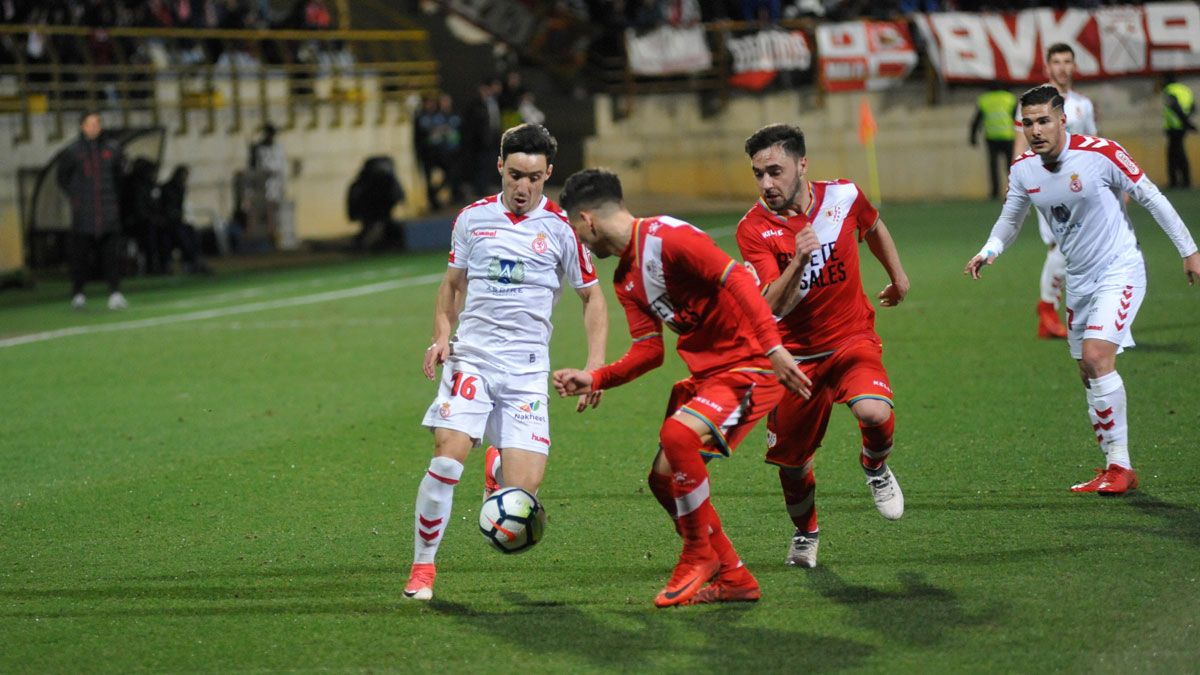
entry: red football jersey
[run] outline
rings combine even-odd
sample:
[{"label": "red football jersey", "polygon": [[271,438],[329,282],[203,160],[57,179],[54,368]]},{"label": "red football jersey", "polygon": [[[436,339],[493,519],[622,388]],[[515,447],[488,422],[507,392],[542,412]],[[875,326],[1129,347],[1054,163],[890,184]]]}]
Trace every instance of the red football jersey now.
[{"label": "red football jersey", "polygon": [[667,216],[635,220],[630,246],[623,252],[614,276],[615,292],[626,312],[633,344],[624,358],[593,373],[597,390],[618,385],[661,363],[663,322],[679,334],[676,349],[694,377],[700,378],[735,368],[771,369],[764,352],[782,342],[779,331],[749,272],[716,246],[706,233],[687,223]]},{"label": "red football jersey", "polygon": [[795,234],[805,227],[814,227],[822,246],[803,271],[795,306],[785,310],[778,323],[786,346],[795,356],[812,355],[834,350],[847,339],[862,334],[874,335],[874,309],[863,291],[857,245],[878,219],[878,212],[854,183],[844,180],[810,182],[811,203],[808,212],[787,218],[774,213],[760,201],[746,213],[738,225],[737,242],[744,259],[754,268],[761,286],[776,281],[795,254]]}]

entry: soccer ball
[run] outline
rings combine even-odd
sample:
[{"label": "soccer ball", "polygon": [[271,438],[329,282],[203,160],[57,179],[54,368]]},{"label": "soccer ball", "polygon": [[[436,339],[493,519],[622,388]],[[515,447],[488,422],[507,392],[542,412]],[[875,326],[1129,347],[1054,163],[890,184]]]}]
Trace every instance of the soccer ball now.
[{"label": "soccer ball", "polygon": [[521,488],[510,487],[498,490],[485,501],[480,510],[479,525],[481,533],[494,548],[505,554],[519,553],[530,549],[541,540],[544,532],[546,516],[543,508],[534,496]]}]

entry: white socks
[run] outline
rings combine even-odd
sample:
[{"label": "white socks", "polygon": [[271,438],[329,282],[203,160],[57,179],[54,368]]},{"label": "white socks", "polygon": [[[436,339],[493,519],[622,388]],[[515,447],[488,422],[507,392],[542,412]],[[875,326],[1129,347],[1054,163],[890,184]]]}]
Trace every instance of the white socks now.
[{"label": "white socks", "polygon": [[1059,300],[1066,271],[1066,259],[1057,246],[1052,249],[1048,250],[1041,275],[1040,284],[1040,299],[1044,302],[1053,303],[1056,309],[1059,307]]},{"label": "white socks", "polygon": [[1114,371],[1101,377],[1089,380],[1089,387],[1086,391],[1089,408],[1089,415],[1101,448],[1106,453],[1108,465],[1115,464],[1128,469],[1131,468],[1128,450],[1128,438],[1126,392],[1121,378],[1118,372]]},{"label": "white socks", "polygon": [[417,496],[414,531],[414,563],[433,563],[439,546],[449,522],[453,498],[454,486],[459,482],[464,468],[462,463],[447,457],[433,457],[428,470],[420,484]]}]

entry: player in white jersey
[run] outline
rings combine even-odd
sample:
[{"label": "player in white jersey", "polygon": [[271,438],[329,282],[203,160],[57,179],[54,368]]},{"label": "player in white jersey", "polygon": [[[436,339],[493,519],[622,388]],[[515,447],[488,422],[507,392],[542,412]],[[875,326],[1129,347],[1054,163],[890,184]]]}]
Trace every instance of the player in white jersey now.
[{"label": "player in white jersey", "polygon": [[[608,311],[587,250],[579,241],[561,209],[542,194],[551,172],[558,143],[543,126],[524,124],[504,132],[498,162],[503,192],[476,202],[461,211],[455,222],[448,269],[437,293],[432,342],[424,355],[423,372],[432,381],[439,363],[444,365],[437,395],[422,422],[434,432],[434,455],[418,489],[414,530],[414,563],[403,595],[420,600],[430,600],[436,571],[434,559],[449,522],[454,488],[461,478],[466,457],[486,436],[500,451],[489,448],[485,471],[488,486],[515,486],[536,494],[543,477],[551,441],[548,419],[548,392],[550,317],[564,278],[581,296],[588,347],[588,369],[604,364]],[[599,393],[580,400],[578,411],[599,404]],[[456,319],[459,327],[451,340]]]},{"label": "player in white jersey", "polygon": [[[1066,131],[1072,134],[1097,135],[1094,107],[1091,100],[1073,89],[1075,64],[1073,48],[1063,43],[1055,43],[1047,49],[1045,65],[1046,75],[1064,98],[1064,112],[1066,116]],[[1038,212],[1039,235],[1048,248],[1040,279],[1040,289],[1037,313],[1039,321],[1037,335],[1041,338],[1066,338],[1067,331],[1060,319],[1058,310],[1066,268],[1066,262],[1062,252],[1056,245],[1048,221]],[[1021,111],[1018,105],[1015,120],[1017,131],[1014,141],[1014,158],[1019,157],[1030,148],[1022,131]]]},{"label": "player in white jersey", "polygon": [[1071,491],[1121,495],[1139,484],[1129,460],[1126,389],[1116,369],[1116,356],[1134,343],[1130,329],[1147,290],[1144,263],[1121,193],[1126,193],[1147,209],[1178,249],[1190,285],[1200,280],[1200,254],[1194,240],[1175,209],[1120,145],[1108,139],[1067,133],[1062,94],[1047,84],[1026,91],[1020,98],[1024,133],[1032,148],[1011,165],[1008,193],[1000,216],[982,250],[969,261],[963,272],[978,280],[983,266],[991,264],[1016,239],[1030,204],[1051,223],[1053,239],[1066,257],[1068,336],[1070,355],[1077,360],[1086,391],[1089,418],[1107,462],[1093,479],[1072,486]]}]

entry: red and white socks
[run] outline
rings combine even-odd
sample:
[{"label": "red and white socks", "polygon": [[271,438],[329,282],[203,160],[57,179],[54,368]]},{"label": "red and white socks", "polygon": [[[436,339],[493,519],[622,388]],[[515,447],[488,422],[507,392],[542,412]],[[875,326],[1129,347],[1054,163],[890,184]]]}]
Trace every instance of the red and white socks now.
[{"label": "red and white socks", "polygon": [[1086,392],[1090,419],[1101,449],[1105,453],[1108,465],[1115,464],[1127,469],[1131,468],[1128,447],[1127,405],[1126,394],[1122,379],[1118,372],[1114,371],[1097,378],[1089,378]]},{"label": "red and white socks", "polygon": [[421,482],[417,494],[414,530],[414,563],[433,563],[448,524],[452,506],[454,488],[461,478],[464,469],[463,464],[451,458],[434,456],[431,461],[428,470]]}]

